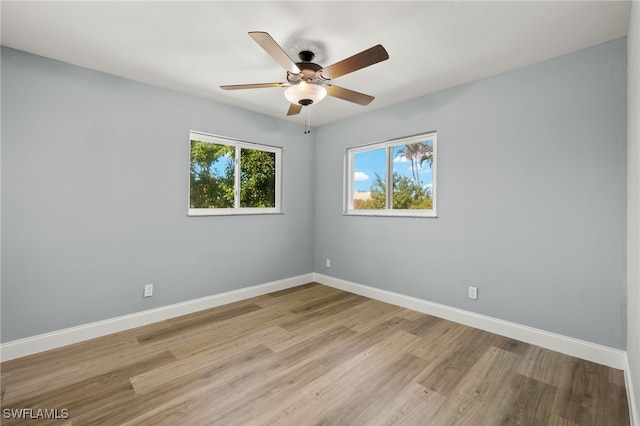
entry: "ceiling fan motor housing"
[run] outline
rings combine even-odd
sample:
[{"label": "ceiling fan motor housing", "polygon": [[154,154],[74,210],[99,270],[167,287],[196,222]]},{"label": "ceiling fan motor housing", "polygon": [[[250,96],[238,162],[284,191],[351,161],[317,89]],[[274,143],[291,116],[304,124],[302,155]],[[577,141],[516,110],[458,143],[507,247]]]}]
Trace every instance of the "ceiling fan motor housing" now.
[{"label": "ceiling fan motor housing", "polygon": [[297,83],[301,81],[305,81],[307,83],[312,84],[316,83],[319,77],[319,72],[323,68],[319,65],[314,63],[308,62],[300,62],[295,64],[299,67],[300,71],[301,70],[299,74],[294,74],[287,71],[287,80],[291,83]]}]

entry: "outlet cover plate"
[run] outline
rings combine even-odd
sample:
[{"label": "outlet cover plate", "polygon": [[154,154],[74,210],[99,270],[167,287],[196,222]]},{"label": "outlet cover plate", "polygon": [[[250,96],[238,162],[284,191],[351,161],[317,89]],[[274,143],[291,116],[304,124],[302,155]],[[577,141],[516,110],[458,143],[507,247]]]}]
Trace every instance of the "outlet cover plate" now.
[{"label": "outlet cover plate", "polygon": [[151,297],[153,293],[153,284],[147,284],[144,286],[144,290],[143,297]]},{"label": "outlet cover plate", "polygon": [[478,296],[478,291],[477,287],[470,286],[468,290],[468,295],[469,299],[477,300]]}]

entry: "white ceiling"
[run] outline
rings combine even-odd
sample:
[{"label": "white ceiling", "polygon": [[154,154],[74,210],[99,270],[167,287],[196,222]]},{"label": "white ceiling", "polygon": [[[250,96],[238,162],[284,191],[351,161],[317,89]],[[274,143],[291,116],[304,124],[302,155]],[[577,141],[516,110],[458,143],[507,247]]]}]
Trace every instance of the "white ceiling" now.
[{"label": "white ceiling", "polygon": [[2,1],[1,5],[1,41],[5,46],[280,118],[302,123],[307,114],[286,118],[288,104],[281,88],[223,91],[219,85],[285,81],[285,71],[246,34],[250,31],[267,31],[297,63],[297,51],[308,49],[316,52],[315,62],[326,66],[380,43],[389,53],[391,59],[333,80],[336,85],[375,96],[375,100],[365,108],[333,97],[311,107],[312,126],[318,126],[524,66],[627,35],[630,1],[465,1],[261,1],[255,2],[191,1],[112,1],[106,2],[84,1]]}]

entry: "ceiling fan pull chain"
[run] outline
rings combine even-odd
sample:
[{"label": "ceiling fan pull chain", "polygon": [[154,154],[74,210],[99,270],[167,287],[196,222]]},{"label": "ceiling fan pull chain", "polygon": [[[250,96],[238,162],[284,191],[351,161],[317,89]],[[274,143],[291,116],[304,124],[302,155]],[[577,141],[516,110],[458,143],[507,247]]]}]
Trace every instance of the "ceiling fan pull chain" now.
[{"label": "ceiling fan pull chain", "polygon": [[311,113],[311,109],[309,108],[304,108],[306,109],[307,117],[305,120],[305,134],[310,134],[311,132],[310,127],[311,129],[310,122],[311,118],[310,117]]}]

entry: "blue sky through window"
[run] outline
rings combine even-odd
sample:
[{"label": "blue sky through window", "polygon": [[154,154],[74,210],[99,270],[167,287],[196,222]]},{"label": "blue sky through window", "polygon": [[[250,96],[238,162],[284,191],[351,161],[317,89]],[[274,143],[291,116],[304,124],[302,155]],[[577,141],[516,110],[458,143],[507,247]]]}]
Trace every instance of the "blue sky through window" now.
[{"label": "blue sky through window", "polygon": [[235,162],[234,156],[228,154],[224,154],[217,159],[212,165],[210,171],[221,177],[225,177],[227,168],[230,167],[233,169]]},{"label": "blue sky through window", "polygon": [[[386,166],[385,151],[385,147],[373,150],[354,153],[354,184],[355,192],[368,192],[375,179],[376,173],[384,179]],[[412,162],[408,159],[404,158],[399,154],[405,147],[405,145],[398,145],[393,147],[392,151],[393,159],[393,171],[404,177],[413,179]],[[417,171],[422,188],[431,188],[433,180],[432,169],[426,160],[421,166],[417,165]],[[427,144],[432,145],[433,141],[425,141]]]},{"label": "blue sky through window", "polygon": [[384,181],[385,179],[386,159],[385,148],[381,148],[379,149],[355,153],[354,158],[354,183],[356,192],[368,192],[375,179],[375,175],[377,172]]}]

